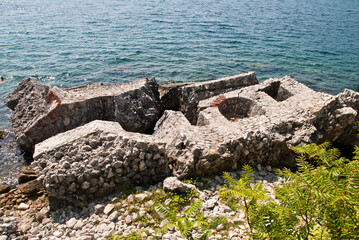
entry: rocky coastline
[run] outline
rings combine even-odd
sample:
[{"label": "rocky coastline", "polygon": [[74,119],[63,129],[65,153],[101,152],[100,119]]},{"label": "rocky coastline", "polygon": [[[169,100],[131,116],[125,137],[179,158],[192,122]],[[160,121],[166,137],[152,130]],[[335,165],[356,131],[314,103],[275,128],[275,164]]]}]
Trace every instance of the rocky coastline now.
[{"label": "rocky coastline", "polygon": [[[141,232],[143,239],[181,239],[177,232],[169,231],[164,234],[159,234],[138,220],[150,214],[145,211],[151,195],[164,189],[165,180],[173,177],[177,179],[202,178],[207,184],[199,182],[193,188],[204,203],[201,210],[207,216],[225,216],[231,223],[227,229],[218,228],[211,239],[244,239],[246,227],[238,217],[243,215],[239,212],[234,212],[218,201],[218,188],[224,183],[221,177],[222,171],[229,171],[234,177],[240,177],[240,169],[244,163],[256,168],[256,181],[262,181],[270,194],[274,186],[282,182],[274,173],[274,168],[295,167],[295,155],[291,150],[292,146],[331,141],[344,148],[350,148],[359,143],[358,130],[359,92],[347,90],[335,96],[311,90],[288,76],[278,79],[270,79],[258,84],[255,74],[251,72],[221,79],[197,83],[184,83],[159,86],[154,79],[143,79],[126,84],[103,85],[99,83],[75,88],[63,89],[44,85],[30,78],[23,80],[19,85],[5,100],[5,104],[14,111],[12,121],[16,140],[22,148],[33,154],[33,161],[30,169],[25,169],[19,176],[19,186],[13,189],[3,186],[0,190],[0,240],[19,239],[103,239],[116,232],[126,235],[137,229]],[[134,184],[137,193],[124,197],[121,191],[125,183]],[[142,200],[131,201],[134,197]]]}]

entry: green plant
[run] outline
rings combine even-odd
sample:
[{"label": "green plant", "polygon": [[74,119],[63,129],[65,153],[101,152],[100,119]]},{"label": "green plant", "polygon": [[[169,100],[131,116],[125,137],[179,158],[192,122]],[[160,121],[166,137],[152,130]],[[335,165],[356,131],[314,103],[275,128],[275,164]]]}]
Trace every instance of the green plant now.
[{"label": "green plant", "polygon": [[140,232],[136,231],[132,231],[129,236],[124,236],[121,234],[122,235],[116,234],[112,234],[106,239],[111,240],[137,240],[142,239]]},{"label": "green plant", "polygon": [[170,208],[174,211],[178,211],[176,212],[182,211],[184,207],[193,203],[194,199],[195,199],[198,197],[198,193],[195,191],[187,191],[189,192],[179,193],[168,193],[167,196],[171,199]]},{"label": "green plant", "polygon": [[[190,240],[197,239],[203,240],[208,238],[211,233],[209,230],[207,225],[200,221],[196,218],[194,218],[202,203],[198,198],[193,204],[186,209],[180,218],[176,212],[165,206],[161,204],[156,205],[158,211],[164,215],[169,222],[161,229],[162,232],[169,228],[177,228],[183,236]],[[196,224],[198,226],[195,228]]]},{"label": "green plant", "polygon": [[282,186],[275,186],[275,195],[276,199],[268,198],[260,183],[252,184],[253,176],[251,168],[247,166],[243,166],[244,177],[236,182],[228,173],[224,173],[224,178],[229,185],[220,191],[220,198],[232,206],[242,207],[246,215],[246,219],[249,229],[249,234],[252,239],[359,239],[359,147],[355,148],[353,161],[340,157],[340,150],[330,147],[330,143],[324,143],[320,145],[313,144],[292,148],[298,154],[297,161],[298,171],[292,172],[288,169],[278,170],[278,174],[282,175],[285,181]]},{"label": "green plant", "polygon": [[236,180],[228,173],[224,171],[223,177],[228,185],[221,188],[219,193],[221,199],[229,204],[231,208],[238,208],[244,211],[249,229],[250,235],[254,237],[256,236],[255,230],[262,220],[262,214],[256,211],[259,207],[260,201],[263,201],[266,197],[266,192],[263,188],[263,184],[260,182],[253,184],[252,183],[254,179],[254,174],[252,168],[248,165],[244,165],[243,168],[242,179]]},{"label": "green plant", "polygon": [[[359,236],[359,160],[359,152],[358,147],[355,148],[353,160],[352,161],[340,156],[340,151],[335,148],[330,148],[330,143],[324,143],[320,145],[312,144],[301,147],[296,147],[292,149],[299,154],[297,161],[299,172],[293,173],[286,169],[282,173],[292,185],[296,184],[296,190],[307,193],[307,198],[311,198],[313,205],[309,206],[312,210],[314,207],[317,211],[312,217],[314,222],[327,230],[333,239],[356,239],[352,236]],[[287,199],[286,195],[281,198]],[[308,216],[309,221],[311,216]]]},{"label": "green plant", "polygon": [[220,225],[222,224],[224,230],[228,230],[229,226],[227,218],[223,216],[219,216],[221,217],[216,217],[212,218],[208,224],[208,228],[211,229],[215,229]]}]

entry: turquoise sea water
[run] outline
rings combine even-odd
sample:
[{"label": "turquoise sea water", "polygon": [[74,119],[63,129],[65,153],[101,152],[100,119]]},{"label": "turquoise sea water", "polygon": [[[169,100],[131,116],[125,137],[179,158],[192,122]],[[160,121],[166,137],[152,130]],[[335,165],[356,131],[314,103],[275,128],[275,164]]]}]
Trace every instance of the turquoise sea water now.
[{"label": "turquoise sea water", "polygon": [[260,82],[270,77],[279,77],[289,75],[315,89],[335,94],[346,88],[356,89],[359,82],[359,0],[353,0],[229,0],[218,1],[210,0],[189,1],[185,0],[135,0],[131,1],[111,0],[65,0],[59,1],[37,0],[1,0],[0,5],[0,75],[5,77],[5,82],[0,84],[0,128],[10,128],[10,113],[2,103],[7,94],[15,88],[19,81],[31,75],[46,84],[68,87],[86,84],[99,81],[107,83],[132,81],[144,76],[155,77],[159,82],[168,81],[204,81],[254,70]]}]

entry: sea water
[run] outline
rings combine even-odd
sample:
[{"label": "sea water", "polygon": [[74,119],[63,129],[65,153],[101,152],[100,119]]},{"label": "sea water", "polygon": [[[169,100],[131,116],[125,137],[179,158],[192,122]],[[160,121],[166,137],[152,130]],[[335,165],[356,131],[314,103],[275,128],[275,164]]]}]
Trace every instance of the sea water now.
[{"label": "sea water", "polygon": [[155,77],[158,82],[177,81],[205,81],[255,70],[259,81],[272,77],[281,77],[288,75],[316,90],[335,94],[347,88],[357,89],[359,81],[359,0],[353,0],[204,0],[78,0],[63,0],[59,1],[39,0],[0,0],[0,75],[6,79],[0,85],[0,129],[11,129],[10,120],[11,112],[4,106],[3,101],[22,79],[31,76],[43,83],[65,88],[97,82],[111,83],[128,82],[144,77]]}]

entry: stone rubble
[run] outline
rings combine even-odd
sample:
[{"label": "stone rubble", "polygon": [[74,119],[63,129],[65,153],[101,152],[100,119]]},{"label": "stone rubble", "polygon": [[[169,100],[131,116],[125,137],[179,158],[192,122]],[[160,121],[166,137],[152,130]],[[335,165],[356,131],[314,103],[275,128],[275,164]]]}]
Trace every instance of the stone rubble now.
[{"label": "stone rubble", "polygon": [[[20,210],[22,203],[10,210],[5,211],[0,207],[0,237],[5,240],[15,239],[14,240],[32,239],[43,240],[62,239],[66,240],[77,239],[81,239],[98,240],[105,239],[113,233],[118,233],[127,236],[133,231],[139,231],[142,235],[142,239],[184,239],[179,232],[169,230],[163,234],[159,234],[153,229],[149,227],[137,220],[139,216],[146,216],[152,218],[146,211],[146,207],[153,205],[152,200],[145,200],[144,195],[149,196],[151,190],[159,189],[163,182],[158,183],[150,186],[147,190],[131,196],[137,199],[144,204],[135,206],[138,213],[130,213],[129,202],[125,200],[120,201],[116,200],[122,193],[113,193],[106,198],[100,199],[89,203],[88,207],[76,207],[59,201],[55,203],[48,202],[45,204],[39,204],[38,201],[29,201],[28,208]],[[223,229],[223,225],[218,226],[210,239],[246,239],[245,234],[246,230],[244,213],[239,211],[234,211],[219,202],[218,187],[223,185],[224,182],[221,176],[215,176],[210,178],[206,178],[208,186],[200,191],[198,187],[194,190],[201,194],[203,203],[201,210],[205,217],[226,217],[229,224],[234,224],[238,225],[227,230]],[[268,171],[264,168],[264,175],[260,175],[258,171],[255,171],[255,177],[256,181],[262,181],[269,194],[273,194],[275,185],[281,184],[281,180],[275,175],[273,171]],[[235,177],[240,177],[241,172],[239,171],[229,173]],[[203,186],[203,182],[197,182],[196,185]],[[167,220],[163,219],[161,224],[164,225]]]}]

